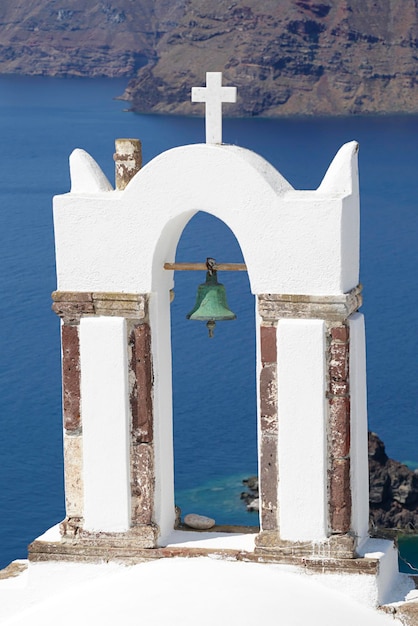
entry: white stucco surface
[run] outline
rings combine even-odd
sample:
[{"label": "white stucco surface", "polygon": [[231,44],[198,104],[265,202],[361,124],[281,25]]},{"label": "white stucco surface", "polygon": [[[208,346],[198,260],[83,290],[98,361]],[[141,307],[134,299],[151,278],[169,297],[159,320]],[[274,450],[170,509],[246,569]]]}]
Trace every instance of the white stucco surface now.
[{"label": "white stucco surface", "polygon": [[[275,565],[222,561],[203,557],[190,559],[167,559],[131,566],[112,564],[95,565],[62,563],[46,563],[30,564],[29,569],[17,578],[0,580],[0,623],[4,626],[26,626],[30,624],[46,626],[71,626],[76,623],[109,626],[116,624],[158,626],[169,624],[173,626],[211,626],[215,624],[239,624],[243,626],[252,626],[257,623],[285,626],[351,626],[355,624],[367,626],[397,626],[401,624],[391,616],[380,614],[333,589],[329,589],[313,577],[292,572],[288,568]],[[354,576],[358,581],[364,577]]]},{"label": "white stucco surface", "polygon": [[128,530],[130,523],[129,433],[128,420],[127,361],[126,323],[124,319],[115,317],[97,317],[91,318],[81,318],[80,325],[81,401],[83,434],[84,525],[85,530],[118,531]]},{"label": "white stucco surface", "polygon": [[[154,445],[155,463],[155,477],[154,520],[160,530],[159,545],[164,545],[167,537],[173,530],[175,518],[174,475],[173,427],[172,410],[172,382],[171,357],[170,300],[168,285],[166,289],[162,289],[158,294],[153,294],[150,303],[150,322],[153,329],[158,328],[158,332],[153,333],[152,342],[153,373],[154,377],[153,384]],[[163,275],[167,282],[168,277]]]},{"label": "white stucco surface", "polygon": [[369,538],[364,544],[362,548],[358,551],[359,555],[369,558],[379,558],[379,564],[378,573],[375,580],[376,592],[376,605],[387,604],[397,602],[401,595],[406,596],[415,586],[413,580],[407,576],[398,573],[398,551],[395,546],[393,541],[389,540]]},{"label": "white stucco surface", "polygon": [[282,539],[299,541],[308,540],[315,541],[325,539],[327,535],[326,498],[326,435],[325,404],[325,343],[324,322],[320,320],[283,320],[278,323],[278,367],[279,469],[280,535]]},{"label": "white stucco surface", "polygon": [[350,383],[351,439],[350,451],[351,469],[352,507],[352,527],[357,537],[359,548],[368,537],[369,516],[368,443],[366,353],[364,316],[358,312],[349,317],[350,351],[349,371]]},{"label": "white stucco surface", "polygon": [[225,549],[237,549],[252,552],[255,546],[255,538],[258,533],[235,533],[209,532],[201,532],[173,530],[167,538],[166,546],[179,547]]},{"label": "white stucco surface", "polygon": [[85,193],[106,192],[113,190],[113,187],[96,162],[87,152],[81,149],[75,149],[72,153],[69,160],[71,181],[71,192],[81,194]]},{"label": "white stucco surface", "polygon": [[[71,169],[73,193],[54,197],[54,212],[58,289],[65,291],[114,291],[148,293],[160,289],[162,263],[174,261],[176,245],[185,225],[196,211],[206,211],[224,221],[238,238],[248,270],[252,293],[284,293],[329,295],[347,292],[358,284],[358,229],[357,144],[353,141],[341,148],[320,187],[315,191],[295,191],[279,172],[261,157],[241,147],[210,144],[185,145],[162,153],[136,174],[124,191],[103,191],[104,184],[89,162],[89,175],[83,171],[79,163],[87,157],[78,155]],[[90,194],[86,189],[86,176],[92,179]]]}]

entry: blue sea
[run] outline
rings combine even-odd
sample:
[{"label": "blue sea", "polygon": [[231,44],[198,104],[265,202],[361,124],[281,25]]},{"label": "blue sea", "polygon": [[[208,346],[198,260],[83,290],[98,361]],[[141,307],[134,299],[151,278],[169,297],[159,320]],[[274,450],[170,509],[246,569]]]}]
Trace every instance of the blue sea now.
[{"label": "blue sea", "polygon": [[[126,88],[124,80],[0,77],[0,82],[0,408],[0,568],[15,558],[25,558],[27,543],[64,517],[59,320],[51,311],[50,293],[55,289],[54,244],[51,204],[53,195],[69,191],[68,157],[75,147],[85,148],[97,161],[112,182],[114,178],[114,139],[120,137],[141,138],[145,163],[171,146],[204,142],[204,120],[200,118],[137,115],[127,111],[128,103],[115,99]],[[360,142],[361,230],[361,267],[367,335],[369,426],[385,441],[388,455],[418,469],[418,341],[416,269],[418,260],[418,116],[224,120],[223,141],[250,148],[270,161],[297,189],[317,188],[340,145],[354,139]],[[194,305],[197,285],[204,280],[204,273],[176,272],[172,315],[176,501],[185,513],[192,511],[210,515],[220,523],[258,525],[257,514],[247,513],[240,497],[243,478],[257,473],[256,434],[254,301],[245,273],[222,273],[230,307],[237,315],[237,321],[217,324],[214,339],[208,339],[205,325],[184,318]],[[225,225],[207,215],[199,213],[185,228],[177,250],[177,261],[204,261],[209,255],[221,262],[238,262],[243,259],[237,241]],[[408,560],[418,567],[417,541],[408,540]]]}]

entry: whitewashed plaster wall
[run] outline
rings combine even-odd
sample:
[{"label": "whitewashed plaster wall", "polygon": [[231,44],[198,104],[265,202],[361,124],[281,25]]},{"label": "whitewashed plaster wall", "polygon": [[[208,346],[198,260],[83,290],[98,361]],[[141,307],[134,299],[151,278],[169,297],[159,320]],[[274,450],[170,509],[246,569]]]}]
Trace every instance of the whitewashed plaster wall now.
[{"label": "whitewashed plaster wall", "polygon": [[326,488],[327,490],[327,450],[325,392],[326,383],[325,360],[325,322],[321,320],[307,320],[285,319],[278,323],[278,371],[277,376],[278,386],[279,444],[278,455],[280,536],[282,540],[307,541],[320,541],[326,539],[328,530]]},{"label": "whitewashed plaster wall", "polygon": [[157,291],[163,274],[162,263],[174,261],[176,245],[184,227],[196,211],[206,211],[224,221],[238,239],[248,270],[252,293],[276,293],[328,295],[345,293],[357,285],[359,278],[359,201],[357,183],[357,144],[351,141],[340,149],[317,191],[297,191],[265,160],[251,151],[234,146],[199,144],[175,148],[158,156],[137,173],[124,191],[109,191],[108,182],[89,156],[79,149],[71,157],[72,193],[54,197],[54,217],[58,289],[64,291],[115,291],[137,293]]},{"label": "whitewashed plaster wall", "polygon": [[170,309],[170,298],[169,289],[164,289],[150,301],[150,318],[151,328],[156,330],[152,336],[152,349],[154,368],[154,389],[153,408],[154,412],[155,460],[155,520],[160,530],[159,545],[165,545],[168,538],[172,532],[175,520],[174,501],[174,461],[173,438],[172,399],[171,344]]},{"label": "whitewashed plaster wall", "polygon": [[350,373],[351,433],[351,445],[350,449],[351,465],[352,511],[352,528],[358,539],[358,549],[368,537],[369,517],[369,488],[368,445],[367,400],[367,386],[365,342],[365,331],[364,316],[359,313],[355,313],[349,317],[350,337],[350,356],[349,369]]},{"label": "whitewashed plaster wall", "polygon": [[130,529],[130,476],[129,453],[128,386],[126,334],[126,323],[124,319],[113,317],[100,317],[80,319],[81,408],[83,417],[83,471],[84,493],[84,517],[86,530],[96,531],[105,529],[109,531],[121,532]]}]

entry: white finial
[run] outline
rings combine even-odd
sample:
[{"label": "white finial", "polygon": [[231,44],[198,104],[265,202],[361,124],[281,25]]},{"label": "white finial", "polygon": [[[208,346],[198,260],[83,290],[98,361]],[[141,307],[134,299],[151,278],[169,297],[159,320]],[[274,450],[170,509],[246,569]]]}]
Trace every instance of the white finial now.
[{"label": "white finial", "polygon": [[192,87],[192,102],[205,102],[206,143],[222,144],[222,102],[236,102],[237,87],[222,87],[222,72],[206,72],[206,87]]},{"label": "white finial", "polygon": [[96,161],[84,150],[77,148],[72,153],[69,160],[70,164],[71,193],[89,193],[113,191],[112,186]]}]

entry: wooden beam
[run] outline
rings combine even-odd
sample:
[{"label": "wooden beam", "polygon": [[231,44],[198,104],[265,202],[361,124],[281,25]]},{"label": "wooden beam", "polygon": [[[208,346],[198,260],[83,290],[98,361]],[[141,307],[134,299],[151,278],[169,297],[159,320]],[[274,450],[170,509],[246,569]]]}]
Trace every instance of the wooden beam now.
[{"label": "wooden beam", "polygon": [[[207,271],[207,267],[206,263],[164,263],[164,270],[194,271]],[[247,271],[246,265],[242,263],[221,263],[213,265],[213,269],[221,271]]]}]

